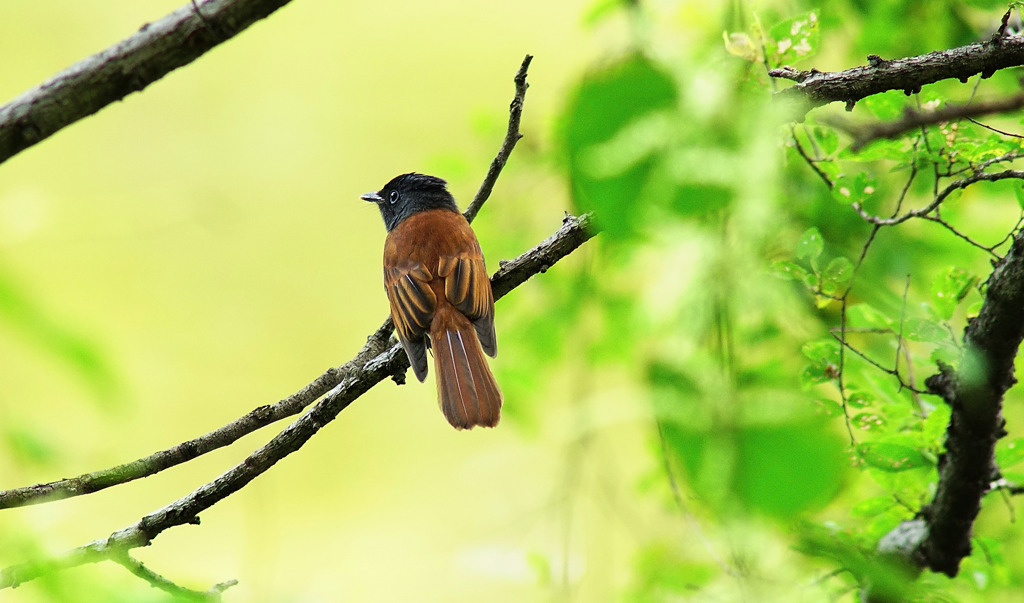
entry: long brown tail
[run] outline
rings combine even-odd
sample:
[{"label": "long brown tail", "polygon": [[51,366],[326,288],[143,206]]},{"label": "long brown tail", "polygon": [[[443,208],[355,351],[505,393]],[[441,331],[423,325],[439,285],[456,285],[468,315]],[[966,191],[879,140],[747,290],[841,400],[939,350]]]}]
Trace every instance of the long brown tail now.
[{"label": "long brown tail", "polygon": [[452,306],[438,308],[431,326],[430,336],[433,352],[439,403],[444,414],[451,425],[458,429],[464,429],[476,426],[494,427],[498,422],[502,403],[502,394],[493,375],[490,371],[474,328],[469,320]]}]

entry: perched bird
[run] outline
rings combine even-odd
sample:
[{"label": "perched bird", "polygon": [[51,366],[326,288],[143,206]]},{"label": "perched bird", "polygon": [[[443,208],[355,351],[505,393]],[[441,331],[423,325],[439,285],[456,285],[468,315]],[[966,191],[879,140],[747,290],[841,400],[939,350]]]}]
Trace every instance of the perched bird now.
[{"label": "perched bird", "polygon": [[460,212],[443,179],[416,173],[409,173],[395,177],[380,190],[362,195],[361,199],[378,205],[387,230],[383,258],[384,283],[396,332],[417,378],[424,382],[428,371],[426,353],[428,345],[432,348],[440,407],[449,423],[458,429],[480,426],[494,427],[499,419],[502,395],[483,353],[496,356],[493,295],[480,245],[468,222]]}]

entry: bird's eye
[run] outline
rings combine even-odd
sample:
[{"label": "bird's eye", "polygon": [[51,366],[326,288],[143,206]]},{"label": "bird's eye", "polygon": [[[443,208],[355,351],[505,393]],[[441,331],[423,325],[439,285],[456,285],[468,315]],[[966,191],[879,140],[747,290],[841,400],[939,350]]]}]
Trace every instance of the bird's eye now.
[{"label": "bird's eye", "polygon": [[391,191],[389,197],[389,202],[393,204],[397,202],[399,198],[399,193],[396,191]]}]

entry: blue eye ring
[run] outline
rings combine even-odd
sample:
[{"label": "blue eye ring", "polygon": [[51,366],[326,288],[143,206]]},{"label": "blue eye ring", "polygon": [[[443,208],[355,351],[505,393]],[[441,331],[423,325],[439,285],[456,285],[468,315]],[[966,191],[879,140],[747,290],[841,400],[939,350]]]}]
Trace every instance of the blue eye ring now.
[{"label": "blue eye ring", "polygon": [[391,191],[389,197],[389,201],[392,205],[398,201],[400,194],[396,191]]}]

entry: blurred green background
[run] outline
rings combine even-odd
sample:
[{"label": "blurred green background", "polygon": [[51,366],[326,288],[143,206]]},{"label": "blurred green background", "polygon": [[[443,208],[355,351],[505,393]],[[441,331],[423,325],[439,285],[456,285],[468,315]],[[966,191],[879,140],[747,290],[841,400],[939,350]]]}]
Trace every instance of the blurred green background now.
[{"label": "blurred green background", "polygon": [[[463,206],[472,198],[504,134],[514,75],[525,54],[533,54],[520,143],[475,226],[492,271],[558,229],[564,211],[595,210],[605,233],[496,304],[499,356],[492,364],[507,399],[498,429],[455,433],[437,409],[433,383],[380,384],[279,465],[200,516],[203,525],[175,527],[135,554],[152,569],[191,589],[238,578],[227,601],[486,601],[857,600],[857,582],[884,576],[862,557],[882,536],[929,501],[948,411],[933,397],[919,399],[864,362],[847,357],[848,432],[834,373],[838,352],[827,333],[839,323],[838,303],[779,276],[780,266],[838,294],[871,229],[806,166],[793,140],[812,150],[826,174],[879,215],[891,211],[919,145],[903,139],[851,155],[846,141],[818,123],[780,127],[762,62],[835,70],[860,64],[868,52],[889,58],[961,45],[986,36],[1004,8],[986,2],[838,2],[822,11],[805,2],[527,2],[335,3],[298,0],[198,60],[0,165],[0,489],[67,477],[125,462],[207,432],[261,405],[277,401],[353,355],[388,313],[379,268],[384,231],[377,209],[357,196],[413,170],[443,176]],[[938,226],[913,222],[879,234],[852,284],[850,325],[882,331],[914,319],[905,342],[859,333],[854,343],[881,359],[904,353],[918,386],[939,358],[953,362],[965,318],[976,310],[990,258]],[[0,512],[0,566],[100,539],[216,477],[286,426],[283,421],[214,453],[146,479],[80,498]],[[4,0],[0,16],[0,74],[0,98],[9,99],[177,8],[184,0],[111,0],[99,6],[48,0]],[[1011,498],[988,496],[973,553],[958,580],[927,574],[907,593],[920,600],[1016,600],[1024,571]],[[167,597],[109,562],[49,576],[0,595],[11,601],[164,601]],[[944,216],[989,245],[1008,233],[1020,213],[1019,184],[965,190]],[[893,118],[907,103],[970,96],[973,82],[932,86],[910,100],[899,91],[857,104],[854,118]],[[1024,460],[1019,394],[1011,392],[1006,413],[1011,434],[998,449],[1003,469]],[[955,144],[974,160],[1021,149],[965,126]],[[993,97],[1016,90],[1016,73],[988,79],[982,92]],[[907,198],[918,205],[932,193],[923,176]],[[1019,132],[1019,116],[996,123]]]}]

